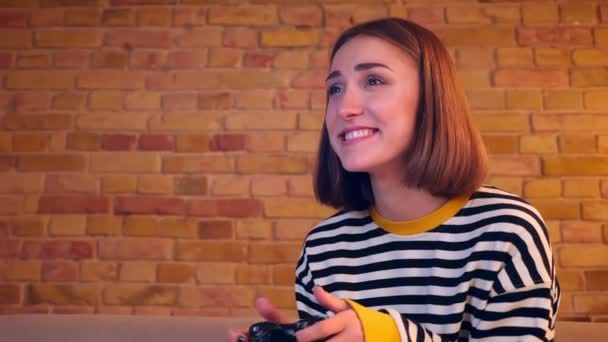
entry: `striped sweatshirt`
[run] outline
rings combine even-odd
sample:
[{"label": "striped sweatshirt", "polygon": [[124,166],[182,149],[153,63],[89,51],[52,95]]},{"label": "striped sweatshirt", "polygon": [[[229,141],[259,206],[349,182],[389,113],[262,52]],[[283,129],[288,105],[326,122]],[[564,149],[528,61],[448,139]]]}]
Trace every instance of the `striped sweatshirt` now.
[{"label": "striped sweatshirt", "polygon": [[361,321],[366,342],[417,341],[552,341],[554,336],[554,326],[560,295],[549,238],[542,217],[536,209],[519,197],[489,186],[483,186],[472,194],[452,199],[432,213],[414,221],[394,222],[386,220],[373,209],[358,211],[341,211],[314,227],[305,239],[296,270],[295,295],[300,318],[332,315],[314,299],[313,286],[320,286],[337,297],[347,299]]}]

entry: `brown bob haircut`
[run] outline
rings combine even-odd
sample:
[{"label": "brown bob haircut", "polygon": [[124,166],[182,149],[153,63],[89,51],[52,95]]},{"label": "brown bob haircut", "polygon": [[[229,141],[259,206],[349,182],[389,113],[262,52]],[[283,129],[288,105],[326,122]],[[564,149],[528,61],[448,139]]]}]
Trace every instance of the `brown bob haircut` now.
[{"label": "brown bob haircut", "polygon": [[[449,198],[474,192],[484,181],[487,171],[487,158],[484,146],[478,131],[474,126],[463,89],[456,80],[455,69],[448,51],[437,36],[430,31],[412,22],[397,18],[387,18],[362,23],[348,29],[339,36],[331,52],[330,62],[334,60],[335,53],[346,43],[357,36],[368,36],[380,38],[399,47],[418,65],[420,88],[420,96],[412,141],[403,155],[403,161],[405,166],[404,185],[424,190],[436,196],[444,196]],[[330,144],[326,126],[324,122],[318,153],[314,184],[316,197],[322,203],[337,208],[357,210],[367,209],[375,204],[369,174],[364,172],[350,172],[344,169],[337,155]]]}]

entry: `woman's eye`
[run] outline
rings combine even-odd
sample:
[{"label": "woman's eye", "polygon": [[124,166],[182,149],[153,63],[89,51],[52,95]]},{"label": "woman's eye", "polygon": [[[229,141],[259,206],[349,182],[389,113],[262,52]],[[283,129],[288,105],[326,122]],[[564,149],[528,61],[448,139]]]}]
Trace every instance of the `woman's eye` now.
[{"label": "woman's eye", "polygon": [[327,90],[328,95],[332,95],[338,93],[342,91],[342,88],[340,86],[334,85],[332,86],[330,86]]},{"label": "woman's eye", "polygon": [[367,80],[367,84],[371,86],[375,86],[383,84],[382,80],[376,77],[369,77]]}]

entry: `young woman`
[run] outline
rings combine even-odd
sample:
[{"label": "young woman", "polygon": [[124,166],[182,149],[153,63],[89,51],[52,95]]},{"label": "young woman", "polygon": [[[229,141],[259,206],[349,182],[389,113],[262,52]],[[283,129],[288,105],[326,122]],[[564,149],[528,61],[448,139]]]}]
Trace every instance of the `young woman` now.
[{"label": "young woman", "polygon": [[[422,27],[405,20],[390,18],[364,23],[350,28],[339,37],[331,53],[331,64],[327,80],[327,108],[319,151],[315,184],[318,200],[341,210],[312,229],[306,239],[297,265],[295,290],[298,312],[301,318],[324,315],[327,319],[297,333],[298,341],[312,341],[330,337],[330,341],[456,341],[460,340],[549,341],[554,338],[554,326],[560,295],[549,239],[541,216],[536,209],[520,198],[490,186],[481,185],[486,175],[486,156],[479,134],[473,126],[463,91],[455,80],[455,71],[448,52],[435,35]],[[265,298],[256,303],[259,312],[266,320],[281,321],[276,309]]]}]

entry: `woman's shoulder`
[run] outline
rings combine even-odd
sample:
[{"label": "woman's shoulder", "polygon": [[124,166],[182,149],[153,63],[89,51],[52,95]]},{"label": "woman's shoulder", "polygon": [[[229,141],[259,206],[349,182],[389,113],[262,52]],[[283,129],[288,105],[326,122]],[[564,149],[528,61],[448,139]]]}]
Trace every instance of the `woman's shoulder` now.
[{"label": "woman's shoulder", "polygon": [[508,211],[508,210],[529,212],[540,217],[540,214],[536,208],[525,199],[520,196],[491,185],[483,185],[471,195],[464,209],[475,209],[480,212],[497,210]]},{"label": "woman's shoulder", "polygon": [[471,199],[480,198],[488,198],[492,199],[496,201],[505,200],[515,200],[522,201],[527,203],[522,196],[512,193],[498,187],[489,184],[485,184],[481,186],[472,194]]},{"label": "woman's shoulder", "polygon": [[547,234],[544,220],[541,213],[531,204],[520,196],[489,185],[484,185],[471,195],[467,203],[451,221],[451,223],[458,224],[464,224],[481,228],[487,228],[492,231],[498,223],[504,232],[516,232],[523,228],[534,234],[545,235]]},{"label": "woman's shoulder", "polygon": [[334,236],[348,232],[349,233],[353,233],[357,231],[357,229],[352,229],[359,227],[363,228],[373,222],[369,210],[354,210],[342,209],[313,226],[306,237],[306,241],[308,241],[328,236]]},{"label": "woman's shoulder", "polygon": [[472,195],[467,207],[468,213],[464,212],[463,217],[469,214],[468,224],[482,229],[487,238],[500,243],[496,250],[501,250],[500,244],[511,256],[510,262],[522,264],[526,269],[531,270],[530,277],[537,283],[547,281],[551,281],[553,257],[548,230],[539,211],[522,197],[497,188],[492,186],[483,186]]}]

